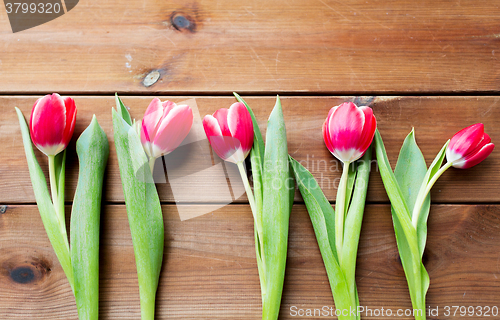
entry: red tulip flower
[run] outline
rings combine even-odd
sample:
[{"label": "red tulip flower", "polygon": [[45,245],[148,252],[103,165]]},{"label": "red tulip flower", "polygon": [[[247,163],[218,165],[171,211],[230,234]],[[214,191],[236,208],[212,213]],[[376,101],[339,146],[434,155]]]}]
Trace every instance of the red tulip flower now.
[{"label": "red tulip flower", "polygon": [[[462,169],[466,169],[477,165],[490,155],[494,148],[494,146],[489,135],[484,132],[484,126],[481,122],[462,129],[458,132],[445,144],[446,150],[446,156],[447,162],[432,176],[428,182],[424,181],[416,200],[412,216],[412,222],[415,227],[417,226],[420,211],[427,196],[437,180],[445,171],[451,167]],[[439,158],[440,154],[436,157]]]},{"label": "red tulip flower", "polygon": [[338,159],[345,163],[350,163],[362,157],[373,140],[376,128],[376,120],[372,109],[366,106],[358,107],[353,102],[346,102],[331,109],[323,125],[323,135],[325,143],[330,152]]},{"label": "red tulip flower", "polygon": [[62,98],[58,93],[44,96],[36,101],[32,110],[30,121],[30,132],[32,141],[38,149],[48,156],[55,156],[66,148],[73,134],[76,120],[76,106],[74,100],[69,97]]},{"label": "red tulip flower", "polygon": [[448,162],[454,167],[464,169],[472,167],[478,164],[488,157],[494,149],[494,145],[491,141],[489,135],[484,132],[484,126],[481,122],[470,126],[461,130],[452,137],[446,151],[446,157]]},{"label": "red tulip flower", "polygon": [[244,161],[252,148],[254,136],[253,124],[251,116],[249,112],[243,103],[238,102],[231,105],[229,110],[224,108],[218,110],[212,115],[206,115],[203,120],[203,124],[206,134],[213,149],[221,159],[238,164]]},{"label": "red tulip flower", "polygon": [[140,133],[141,142],[148,157],[149,155],[151,171],[153,168],[155,159],[163,155],[169,154],[178,147],[188,134],[191,128],[193,121],[193,113],[191,109],[188,105],[178,105],[170,101],[161,102],[159,98],[154,98],[148,107],[143,118]]},{"label": "red tulip flower", "polygon": [[322,128],[325,143],[329,151],[338,159],[343,162],[343,171],[337,192],[335,214],[335,241],[338,255],[341,256],[343,246],[344,234],[344,221],[346,214],[346,196],[349,165],[363,156],[373,140],[376,128],[376,119],[371,108],[366,106],[358,107],[353,102],[346,102],[338,106],[331,108]]},{"label": "red tulip flower", "polygon": [[[67,236],[65,218],[65,194],[64,190],[65,182],[64,169],[65,153],[62,154],[62,162],[55,161],[56,156],[66,149],[73,135],[76,119],[77,108],[73,99],[69,97],[62,98],[59,94],[55,93],[51,95],[47,95],[37,100],[34,105],[31,114],[29,126],[30,136],[34,145],[48,157],[48,161],[49,177],[52,201],[53,211],[50,210],[48,206],[43,205],[40,209],[43,221],[50,239],[60,261],[73,289],[73,271],[70,264],[69,247],[67,240]],[[35,193],[44,196],[42,183],[45,182],[45,178],[40,178],[36,175],[31,175],[33,187],[36,188]],[[33,154],[26,149],[26,154],[29,164],[32,160]],[[66,239],[66,242],[52,242],[52,239]],[[57,231],[52,227],[59,227],[60,238],[56,238]],[[20,125],[23,129],[24,120],[23,118]],[[53,224],[55,218],[58,224]],[[55,213],[55,217],[50,216]],[[51,223],[49,227],[46,223]],[[57,173],[59,175],[56,180]]]}]

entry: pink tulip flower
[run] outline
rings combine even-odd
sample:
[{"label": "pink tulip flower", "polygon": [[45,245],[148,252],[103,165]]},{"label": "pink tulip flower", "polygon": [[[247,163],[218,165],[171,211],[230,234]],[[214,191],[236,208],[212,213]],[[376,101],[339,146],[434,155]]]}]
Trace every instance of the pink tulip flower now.
[{"label": "pink tulip flower", "polygon": [[452,137],[446,151],[446,156],[447,160],[453,167],[463,169],[472,167],[478,164],[488,157],[494,149],[494,145],[491,141],[489,135],[484,132],[484,125],[481,123],[477,123],[461,130]]},{"label": "pink tulip flower", "polygon": [[350,163],[355,161],[362,157],[372,142],[376,129],[376,120],[372,109],[366,106],[358,107],[353,102],[346,102],[338,106],[331,108],[322,128],[325,143],[329,151],[338,159],[343,162],[343,171],[337,193],[335,216],[335,241],[338,255],[341,256],[343,244],[344,223],[346,204],[345,200],[346,196],[349,167]]},{"label": "pink tulip flower", "polygon": [[345,163],[350,163],[362,157],[373,140],[376,128],[376,119],[371,108],[366,106],[358,107],[353,102],[346,102],[331,109],[323,125],[323,135],[325,143],[330,152],[338,159]]},{"label": "pink tulip flower", "polygon": [[189,133],[193,122],[193,113],[191,109],[188,105],[177,105],[169,100],[162,102],[158,98],[154,98],[148,107],[145,113],[140,130],[140,134],[141,142],[148,157],[153,164],[155,159],[163,155],[167,155],[177,148]]},{"label": "pink tulip flower", "polygon": [[253,123],[249,112],[243,103],[238,102],[231,105],[229,110],[224,108],[218,110],[212,115],[206,115],[203,120],[203,124],[206,134],[213,149],[221,159],[238,164],[244,161],[252,148],[254,136]]},{"label": "pink tulip flower", "polygon": [[55,93],[54,94],[45,96],[37,100],[33,107],[30,120],[30,132],[32,141],[38,149],[48,156],[55,156],[66,148],[70,141],[74,131],[76,116],[76,106],[74,100],[69,97],[62,98],[59,94]]}]

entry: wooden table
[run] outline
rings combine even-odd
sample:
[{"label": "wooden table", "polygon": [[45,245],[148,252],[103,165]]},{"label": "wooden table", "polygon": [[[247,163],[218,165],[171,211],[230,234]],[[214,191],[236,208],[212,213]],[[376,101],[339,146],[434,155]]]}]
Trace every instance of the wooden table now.
[{"label": "wooden table", "polygon": [[[322,183],[326,195],[334,204],[339,165],[323,144],[321,126],[330,108],[348,100],[373,107],[393,168],[405,135],[414,127],[418,142],[428,163],[455,131],[481,121],[495,143],[500,143],[500,62],[500,2],[491,0],[361,1],[357,0],[227,1],[92,0],[80,2],[73,10],[53,21],[19,33],[12,33],[6,14],[0,14],[0,148],[0,319],[78,319],[72,292],[48,240],[35,203],[14,106],[20,107],[27,118],[38,96],[54,92],[73,96],[78,106],[77,126],[69,150],[66,196],[68,217],[77,179],[78,165],[74,152],[76,139],[95,113],[108,136],[111,148],[102,213],[100,287],[100,319],[140,319],[139,298],[133,250],[118,170],[111,121],[114,93],[119,92],[134,118],[140,119],[153,96],[178,101],[195,97],[201,116],[233,103],[232,90],[240,93],[254,109],[263,131],[277,92],[282,97],[290,154],[305,164]],[[181,222],[169,183],[158,185],[165,221],[165,257],[157,298],[157,319],[259,319],[261,310],[260,292],[254,248],[252,215],[245,196],[204,216]],[[432,280],[427,299],[428,306],[441,309],[439,319],[460,318],[443,316],[445,306],[500,306],[500,153],[496,149],[486,161],[469,170],[449,169],[433,188],[428,245],[423,258]],[[396,246],[388,200],[378,172],[373,165],[358,257],[357,280],[361,305],[374,309],[411,309],[406,282]],[[297,192],[291,217],[288,259],[280,319],[293,319],[291,308],[313,309],[334,305],[327,278],[305,206]],[[195,211],[217,205],[209,202],[185,204]],[[36,151],[45,173],[48,162]]]}]

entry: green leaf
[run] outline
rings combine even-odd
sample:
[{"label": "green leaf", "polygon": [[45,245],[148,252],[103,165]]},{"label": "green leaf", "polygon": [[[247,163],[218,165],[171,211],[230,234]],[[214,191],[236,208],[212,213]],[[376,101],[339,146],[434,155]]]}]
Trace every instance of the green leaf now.
[{"label": "green leaf", "polygon": [[[249,105],[236,93],[233,92],[237,100],[245,105],[251,116],[254,130],[254,142],[250,154],[250,159],[252,172],[253,190],[254,194],[257,224],[262,226],[263,190],[262,182],[263,160],[265,150],[265,146],[263,140],[257,121],[253,112]],[[263,260],[264,258],[260,249],[261,243],[260,245],[261,239],[260,240],[257,232],[255,232],[256,252],[259,269],[259,273],[261,281],[261,285],[265,287],[265,272],[263,269]],[[265,292],[266,288],[261,288],[263,293]]]},{"label": "green leaf", "polygon": [[286,130],[279,96],[269,118],[267,129],[262,178],[263,182],[263,238],[264,256],[266,268],[266,292],[263,304],[263,319],[277,319],[279,313],[286,263],[288,239],[289,217],[292,208],[290,198],[289,181],[290,175],[288,157]]},{"label": "green leaf", "polygon": [[357,175],[355,175],[355,184],[353,181],[354,190],[351,203],[346,218],[341,263],[341,267],[345,276],[349,288],[349,292],[351,299],[354,308],[360,304],[356,304],[357,292],[355,278],[356,261],[359,241],[365,205],[371,166],[372,150],[371,145],[367,150],[364,155],[357,163]]},{"label": "green leaf", "polygon": [[414,206],[421,186],[427,171],[427,168],[424,157],[417,144],[415,138],[414,130],[412,130],[405,139],[400,151],[394,174],[401,190],[403,196],[408,206],[409,212],[413,211]]},{"label": "green leaf", "polygon": [[[306,168],[292,157],[289,155],[289,160],[300,192],[307,208],[309,212],[309,206],[314,207],[318,207],[322,217],[315,217],[314,221],[311,215],[311,219],[314,228],[320,230],[324,230],[324,232],[320,232],[319,236],[328,240],[329,246],[336,261],[338,262],[338,256],[336,251],[335,238],[335,212],[332,206],[322,191],[316,180]],[[316,224],[321,224],[322,226],[316,226]]]},{"label": "green leaf", "polygon": [[36,159],[31,142],[30,133],[24,117],[21,111],[16,107],[18,118],[20,124],[23,142],[31,180],[37,204],[45,230],[60,263],[67,277],[73,291],[74,291],[74,282],[73,273],[69,251],[69,245],[65,228],[64,231],[51,201],[44,174],[39,164]]},{"label": "green leaf", "polygon": [[429,182],[439,170],[446,156],[446,150],[449,144],[450,140],[448,140],[444,145],[433,161],[429,167],[429,169],[425,176],[424,181]]},{"label": "green leaf", "polygon": [[131,126],[113,108],[113,123],[115,142],[120,172],[133,244],[138,276],[141,305],[141,314],[143,319],[154,319],[155,298],[163,256],[164,238],[164,229],[163,218],[159,198],[155,185],[142,180],[136,177],[152,177],[148,164],[140,167],[143,172],[136,173],[134,163],[138,162],[147,163],[147,159],[139,138]]},{"label": "green leaf", "polygon": [[99,313],[98,303],[99,299],[99,251],[100,213],[104,173],[109,153],[109,146],[107,136],[99,125],[94,114],[90,124],[80,136],[76,143],[76,150],[79,160],[79,171],[78,182],[72,209],[71,220],[71,245],[70,252],[75,281],[75,295],[79,319],[97,320]]},{"label": "green leaf", "polygon": [[385,189],[391,202],[392,210],[391,209],[398,248],[409,287],[410,295],[414,309],[421,309],[425,312],[425,279],[422,278],[423,274],[422,270],[424,267],[421,261],[421,256],[419,252],[417,233],[411,222],[411,215],[404,197],[397,180],[391,168],[382,139],[378,130],[376,130],[374,141],[379,169]]},{"label": "green leaf", "polygon": [[126,106],[124,105],[122,101],[119,97],[117,93],[115,93],[115,98],[116,108],[118,113],[123,120],[130,126],[132,126],[132,122],[131,117]]},{"label": "green leaf", "polygon": [[[262,160],[256,147],[254,141],[254,145],[250,154],[251,160],[252,174],[253,182],[253,186],[255,205],[255,213],[256,219],[255,223],[262,227],[263,221],[263,198],[262,175]],[[258,263],[259,273],[261,284],[261,291],[264,295],[266,289],[265,280],[266,280],[265,275],[264,265],[263,263],[264,259],[263,252],[260,251],[262,238],[260,239],[256,228],[255,232],[256,252],[256,256]],[[257,228],[257,225],[254,226]]]},{"label": "green leaf", "polygon": [[[430,198],[430,194],[426,196],[426,197],[419,214],[417,222],[417,234],[420,252],[422,257],[424,252],[426,243],[427,235],[427,222],[429,214],[431,201]],[[429,167],[426,173],[421,186],[419,193],[424,193],[429,182],[439,170],[445,158],[446,154],[446,150],[450,140],[448,140],[437,155]]]},{"label": "green leaf", "polygon": [[[407,203],[411,220],[413,213],[415,204],[422,186],[426,184],[426,178],[427,168],[424,157],[416,142],[414,130],[412,130],[405,139],[400,152],[394,173],[406,203]],[[417,238],[419,238],[419,250],[422,257],[424,251],[426,239],[427,227],[427,219],[430,209],[430,195],[428,195],[423,204],[419,218],[421,227],[417,227]]]},{"label": "green leaf", "polygon": [[337,256],[335,242],[335,221],[333,208],[324,195],[316,181],[310,172],[296,160],[289,156],[289,160],[295,176],[296,181],[308,211],[327,273],[330,285],[335,302],[336,308],[342,310],[348,310],[351,305],[352,298],[349,293],[349,287],[339,263]]},{"label": "green leaf", "polygon": [[262,223],[263,192],[263,186],[262,177],[264,157],[265,151],[265,147],[262,135],[256,118],[253,111],[244,99],[240,97],[237,93],[233,92],[234,95],[239,102],[243,103],[249,112],[251,116],[254,130],[254,141],[250,156],[254,194],[256,205],[257,212],[256,215],[258,220],[261,225]]},{"label": "green leaf", "polygon": [[[395,176],[391,168],[381,136],[377,129],[375,133],[375,139],[374,137],[377,160],[380,172],[383,182],[385,188],[392,205],[396,211],[398,219],[403,220],[406,227],[407,226],[411,226],[410,213],[402,192]],[[406,236],[411,236],[411,230],[410,233]]]}]

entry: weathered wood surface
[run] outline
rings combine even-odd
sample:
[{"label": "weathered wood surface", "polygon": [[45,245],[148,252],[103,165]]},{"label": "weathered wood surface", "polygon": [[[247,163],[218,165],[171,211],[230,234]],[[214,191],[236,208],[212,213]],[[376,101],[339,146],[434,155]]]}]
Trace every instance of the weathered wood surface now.
[{"label": "weathered wood surface", "polygon": [[[316,177],[329,200],[334,201],[341,172],[340,164],[329,152],[324,144],[321,132],[321,126],[330,108],[344,101],[354,100],[359,103],[371,105],[377,118],[379,128],[387,148],[390,161],[394,168],[403,139],[415,127],[417,140],[429,165],[446,140],[462,128],[476,122],[483,122],[493,141],[500,141],[500,106],[498,97],[306,97],[282,97],[282,101],[287,128],[288,146],[291,155],[302,162]],[[19,126],[13,106],[20,107],[28,120],[36,96],[21,97],[0,97],[0,145],[3,149],[0,155],[0,203],[31,203],[35,202],[23,149]],[[442,176],[433,189],[432,195],[434,203],[500,203],[499,185],[500,181],[500,153],[494,151],[487,160],[473,168],[465,170],[451,169]],[[67,201],[71,201],[75,190],[78,170],[74,146],[76,139],[89,123],[93,113],[97,114],[97,119],[108,135],[111,149],[105,188],[105,199],[110,202],[124,202],[112,133],[111,109],[114,105],[114,97],[101,97],[75,97],[78,108],[75,134],[69,148],[67,171]],[[189,202],[225,202],[221,199],[203,198],[193,198],[193,188],[199,196],[210,189],[227,190],[227,180],[219,174],[210,174],[192,184],[185,184],[188,199],[180,199]],[[177,169],[177,173],[194,169],[207,169],[199,164],[208,157],[213,162],[207,140],[193,144]],[[216,109],[230,106],[236,99],[228,97],[197,97],[196,102],[201,116],[213,113]],[[263,130],[274,103],[274,97],[250,97],[246,99],[254,110]],[[368,202],[389,202],[374,163],[369,187]],[[140,119],[152,97],[123,97],[134,118]],[[164,202],[174,201],[170,183],[158,183],[160,199]],[[46,157],[37,150],[43,169],[47,171]],[[201,124],[195,123],[193,130],[204,136]],[[241,185],[238,174],[232,186]],[[176,150],[169,159],[175,159],[181,152]],[[169,97],[174,101],[184,101],[184,97]],[[244,194],[237,202],[246,202]],[[302,200],[297,192],[296,200]]]},{"label": "weathered wood surface", "polygon": [[56,91],[85,93],[108,92],[128,92],[215,93],[235,91],[248,92],[326,92],[340,94],[348,92],[468,92],[472,91],[495,92],[500,88],[500,71],[498,39],[500,32],[500,6],[496,0],[463,0],[459,1],[437,0],[412,1],[348,0],[241,1],[219,0],[197,1],[159,0],[97,1],[82,1],[70,12],[59,18],[36,28],[13,34],[6,14],[0,14],[1,53],[0,76],[0,93],[43,93]]},{"label": "weathered wood surface", "polygon": [[[197,218],[181,222],[175,205],[167,205],[163,207],[166,228],[164,264],[157,299],[157,319],[258,319],[261,311],[259,283],[255,258],[252,217],[248,205],[231,205]],[[499,306],[500,288],[500,271],[498,263],[500,256],[500,207],[496,205],[433,205],[429,221],[429,238],[424,260],[431,278],[427,305],[433,307],[439,306],[441,311],[439,319],[444,319],[442,307],[451,305],[472,306]],[[0,216],[0,319],[77,319],[75,302],[66,279],[45,234],[36,206],[28,205],[11,205]],[[361,306],[394,310],[411,308],[406,282],[397,252],[390,213],[389,205],[369,205],[365,213],[357,265],[357,280]],[[137,279],[131,238],[124,205],[107,205],[103,209],[100,281],[100,319],[139,319],[140,314]],[[291,216],[289,249],[282,306],[280,319],[292,319],[290,308],[320,308],[334,305],[327,278],[308,215],[303,205],[295,205]],[[192,205],[189,210],[198,211],[202,206]]]}]

